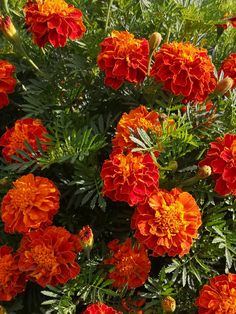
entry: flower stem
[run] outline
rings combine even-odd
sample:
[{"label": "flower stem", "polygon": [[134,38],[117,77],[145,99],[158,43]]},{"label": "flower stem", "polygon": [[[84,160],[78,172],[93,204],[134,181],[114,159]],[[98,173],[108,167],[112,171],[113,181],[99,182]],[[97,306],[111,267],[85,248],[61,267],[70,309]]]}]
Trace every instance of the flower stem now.
[{"label": "flower stem", "polygon": [[107,32],[109,21],[111,13],[111,9],[113,2],[113,0],[110,0],[109,3],[107,15],[106,20],[105,28],[105,32]]}]

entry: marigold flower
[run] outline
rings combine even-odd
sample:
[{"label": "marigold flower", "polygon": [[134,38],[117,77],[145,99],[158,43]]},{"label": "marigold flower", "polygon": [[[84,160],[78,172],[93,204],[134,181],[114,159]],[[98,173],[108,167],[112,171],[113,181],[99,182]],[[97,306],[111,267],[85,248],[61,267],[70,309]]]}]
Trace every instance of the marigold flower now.
[{"label": "marigold flower", "polygon": [[140,243],[144,244],[147,248],[152,250],[154,256],[160,256],[167,254],[170,256],[174,256],[178,255],[181,257],[189,252],[193,239],[197,237],[197,231],[201,224],[201,216],[200,211],[193,197],[188,192],[183,192],[179,189],[175,188],[170,191],[161,190],[154,192],[145,204],[139,204],[136,209],[132,217],[131,224],[132,229],[135,229],[135,236]]},{"label": "marigold flower", "polygon": [[236,65],[236,53],[231,53],[228,57],[224,59],[220,68],[220,70],[219,72],[223,71],[224,73],[224,77],[229,77],[233,79],[234,80],[234,84],[233,84],[232,88],[235,88],[236,84],[236,69],[235,71]]},{"label": "marigold flower", "polygon": [[139,287],[143,285],[147,279],[151,268],[151,264],[148,255],[147,251],[142,244],[137,243],[133,245],[131,239],[129,238],[122,244],[118,244],[119,240],[114,240],[108,243],[108,248],[112,251],[112,256],[104,260],[104,263],[108,265],[113,265],[114,269],[108,275],[109,279],[114,280],[112,284],[115,288],[123,288],[127,285],[127,289],[131,289]]},{"label": "marigold flower", "polygon": [[17,294],[23,292],[25,288],[26,282],[25,275],[20,272],[18,266],[18,258],[17,254],[13,254],[12,252],[12,248],[6,245],[0,247],[0,301],[9,301],[14,298]]},{"label": "marigold flower", "polygon": [[44,288],[47,285],[55,286],[59,284],[64,284],[69,280],[76,277],[80,272],[80,267],[76,261],[76,255],[74,243],[74,237],[65,229],[62,227],[51,226],[44,229],[39,229],[24,235],[21,241],[19,250],[19,269],[27,274],[27,278],[37,283]]},{"label": "marigold flower", "polygon": [[57,188],[53,182],[47,178],[36,176],[29,174],[19,178],[13,183],[14,187],[8,191],[8,193],[3,198],[1,206],[1,216],[5,226],[4,231],[10,233],[16,233],[14,232],[24,233],[28,232],[32,229],[35,229],[52,224],[53,217],[57,212],[59,208],[59,204],[60,194]]},{"label": "marigold flower", "polygon": [[208,95],[214,91],[216,84],[216,79],[214,73],[214,68],[210,58],[209,57],[206,49],[197,48],[189,43],[180,43],[174,42],[169,44],[165,43],[155,55],[155,62],[151,70],[151,74],[157,82],[163,83],[164,89],[171,92],[175,95],[184,97],[183,104],[192,101],[195,103],[202,102],[206,99]]},{"label": "marigold flower", "polygon": [[122,314],[122,312],[118,311],[117,311],[113,308],[106,305],[102,303],[98,302],[99,303],[89,305],[85,311],[84,310],[83,314]]},{"label": "marigold flower", "polygon": [[235,178],[236,168],[236,135],[232,134],[225,134],[223,138],[217,138],[215,142],[211,142],[210,145],[211,148],[207,151],[206,156],[199,164],[201,167],[206,165],[210,166],[216,182],[215,188],[214,190],[219,194],[223,196],[229,194],[236,195],[236,182]]},{"label": "marigold flower", "polygon": [[122,117],[118,123],[115,136],[112,141],[114,147],[118,147],[126,149],[131,149],[136,147],[136,145],[130,138],[131,133],[129,127],[133,130],[134,134],[138,135],[137,128],[141,128],[145,131],[150,131],[154,133],[159,136],[162,134],[162,129],[161,124],[159,120],[159,114],[154,111],[149,112],[145,106],[140,106],[127,113],[123,113]]},{"label": "marigold flower", "polygon": [[84,34],[86,30],[82,20],[82,12],[76,8],[72,5],[68,4],[63,0],[28,0],[24,8],[25,15],[25,21],[29,31],[33,34],[33,39],[34,43],[40,47],[44,47],[48,42],[55,48],[65,46],[68,38],[72,40],[80,39]]},{"label": "marigold flower", "polygon": [[196,301],[196,305],[198,306],[198,314],[223,314],[232,313],[232,314],[236,313],[236,274],[229,273],[228,275],[220,275],[213,278],[209,280],[209,283],[204,285],[200,291],[199,296]]},{"label": "marigold flower", "polygon": [[157,167],[149,153],[143,154],[140,152],[129,152],[126,156],[122,151],[122,149],[114,149],[110,156],[110,159],[104,161],[101,172],[101,176],[104,182],[103,193],[105,195],[114,201],[122,201],[126,202],[131,206],[144,202],[148,196],[150,196],[154,189],[158,187],[159,172]]},{"label": "marigold flower", "polygon": [[118,32],[120,31],[113,31],[111,37],[105,38],[101,44],[101,51],[97,59],[97,63],[101,70],[105,72],[105,76],[104,84],[116,90],[120,88],[122,84],[126,81],[137,84],[143,81],[147,73],[149,50],[149,45],[147,39],[135,39],[133,34],[126,31]]},{"label": "marigold flower", "polygon": [[10,16],[5,16],[7,17],[0,16],[0,30],[7,39],[12,40],[17,36],[17,32],[14,25],[11,20]]},{"label": "marigold flower", "polygon": [[9,103],[9,101],[8,94],[13,93],[17,82],[13,75],[15,71],[15,66],[8,62],[4,60],[0,60],[0,109],[8,105]]},{"label": "marigold flower", "polygon": [[[2,152],[4,159],[8,162],[14,162],[12,155],[19,156],[18,151],[16,150],[20,150],[24,151],[32,157],[35,157],[26,149],[24,142],[28,142],[34,150],[36,152],[38,149],[38,144],[36,140],[37,139],[43,142],[41,146],[43,151],[47,150],[46,142],[50,143],[50,140],[46,137],[48,133],[46,129],[38,119],[27,118],[25,119],[15,121],[15,126],[9,129],[1,136],[0,141],[0,146],[3,146]],[[24,158],[20,155],[22,159]]]}]

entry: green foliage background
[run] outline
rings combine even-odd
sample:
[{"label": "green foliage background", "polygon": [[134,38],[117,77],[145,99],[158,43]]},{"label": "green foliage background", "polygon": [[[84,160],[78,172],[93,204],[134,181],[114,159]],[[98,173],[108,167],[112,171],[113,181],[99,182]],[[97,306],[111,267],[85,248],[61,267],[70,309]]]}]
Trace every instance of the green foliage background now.
[{"label": "green foliage background", "polygon": [[[217,71],[223,59],[231,52],[235,52],[236,40],[236,29],[231,27],[224,31],[214,25],[221,23],[225,13],[236,13],[236,1],[224,0],[79,0],[67,1],[83,11],[87,32],[81,41],[69,42],[65,48],[54,49],[50,46],[40,49],[32,43],[31,36],[26,31],[22,9],[25,0],[9,0],[9,8],[11,16],[20,33],[22,42],[30,57],[41,71],[39,72],[24,58],[17,53],[12,46],[4,37],[0,37],[0,58],[8,60],[16,65],[18,83],[15,93],[10,96],[11,103],[8,107],[1,110],[0,121],[1,134],[9,127],[13,126],[16,119],[27,117],[41,118],[53,141],[53,146],[46,155],[41,151],[40,157],[35,160],[28,157],[28,162],[18,158],[17,163],[8,165],[1,159],[0,186],[0,197],[4,196],[15,179],[30,172],[53,179],[61,191],[61,205],[59,214],[55,218],[54,224],[65,227],[72,232],[78,232],[82,226],[89,224],[94,231],[95,243],[89,262],[84,255],[78,256],[82,274],[62,287],[49,287],[43,291],[36,285],[30,283],[24,295],[20,295],[11,303],[3,303],[10,314],[57,313],[67,314],[82,313],[86,305],[100,300],[121,310],[121,298],[134,296],[138,291],[116,290],[112,288],[111,281],[106,279],[107,269],[102,266],[102,261],[106,253],[106,243],[110,240],[116,238],[123,240],[132,234],[130,227],[130,218],[134,209],[123,203],[115,203],[103,198],[101,193],[102,185],[100,174],[101,166],[111,150],[111,139],[114,134],[117,121],[122,113],[143,104],[169,116],[177,122],[177,128],[167,134],[163,134],[162,142],[165,148],[160,157],[160,162],[163,168],[161,186],[168,188],[181,186],[195,197],[203,215],[203,222],[198,239],[194,244],[189,254],[182,258],[172,258],[166,257],[152,258],[152,270],[147,283],[138,290],[139,294],[146,298],[146,303],[143,309],[145,314],[162,313],[160,303],[165,296],[170,295],[176,299],[177,305],[176,313],[198,313],[193,303],[201,286],[206,283],[208,278],[228,271],[235,272],[236,262],[236,200],[230,196],[223,199],[213,192],[214,184],[211,178],[191,185],[184,185],[183,182],[196,174],[197,164],[208,147],[210,141],[227,132],[235,133],[236,123],[236,93],[231,91],[227,97],[215,97],[213,101],[217,111],[216,119],[211,125],[207,124],[209,117],[204,111],[192,110],[189,105],[186,115],[180,113],[181,104],[179,99],[164,94],[159,87],[148,80],[141,86],[124,85],[118,92],[105,87],[103,83],[104,77],[95,62],[100,49],[98,44],[114,30],[127,30],[134,33],[136,37],[148,38],[155,30],[162,34],[163,41],[189,41],[198,46],[207,48]],[[19,237],[4,234],[0,221],[0,237],[2,241],[17,248]],[[147,151],[155,145],[155,141],[140,130],[140,139]],[[174,173],[168,170],[168,164],[174,160],[178,162],[178,168]],[[5,14],[3,2],[0,11]],[[28,145],[29,152],[33,149]]]}]

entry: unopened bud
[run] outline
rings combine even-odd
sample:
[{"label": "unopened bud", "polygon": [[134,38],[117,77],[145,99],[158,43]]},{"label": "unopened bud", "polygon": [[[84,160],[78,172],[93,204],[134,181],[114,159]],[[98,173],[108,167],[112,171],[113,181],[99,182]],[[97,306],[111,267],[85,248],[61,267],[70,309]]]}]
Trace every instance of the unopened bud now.
[{"label": "unopened bud", "polygon": [[92,229],[88,226],[84,226],[80,231],[78,235],[80,240],[80,244],[82,248],[82,249],[91,251],[91,250],[93,246],[94,241]]},{"label": "unopened bud", "polygon": [[168,167],[170,170],[176,171],[178,169],[178,165],[177,161],[173,160],[169,162]]},{"label": "unopened bud", "polygon": [[212,172],[211,167],[207,165],[203,165],[205,166],[200,167],[198,173],[198,177],[199,177],[203,179],[204,179],[210,176]]},{"label": "unopened bud", "polygon": [[0,29],[5,37],[10,40],[15,40],[13,39],[17,36],[17,32],[13,23],[12,22],[10,17],[8,16],[4,17],[0,16]]},{"label": "unopened bud", "polygon": [[160,44],[162,40],[162,37],[160,33],[156,32],[155,32],[150,36],[149,41],[150,52],[153,52]]},{"label": "unopened bud", "polygon": [[176,307],[176,302],[174,298],[170,296],[165,297],[162,301],[162,309],[167,313],[173,313],[175,311]]},{"label": "unopened bud", "polygon": [[229,91],[231,89],[234,84],[234,80],[230,77],[225,77],[225,78],[218,82],[218,83],[214,91],[215,94],[222,95],[226,94],[228,90]]},{"label": "unopened bud", "polygon": [[0,304],[0,314],[7,314],[6,309],[2,306]]}]

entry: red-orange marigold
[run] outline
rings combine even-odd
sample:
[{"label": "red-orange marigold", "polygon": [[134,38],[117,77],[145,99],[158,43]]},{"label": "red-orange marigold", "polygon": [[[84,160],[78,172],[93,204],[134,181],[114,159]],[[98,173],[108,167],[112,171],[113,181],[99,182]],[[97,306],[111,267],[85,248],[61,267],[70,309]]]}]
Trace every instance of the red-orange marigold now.
[{"label": "red-orange marigold", "polygon": [[114,201],[122,201],[126,202],[131,206],[144,202],[158,186],[159,173],[157,165],[154,162],[149,153],[143,154],[140,152],[129,152],[126,156],[122,151],[122,149],[116,149],[110,154],[110,159],[104,161],[101,172],[101,176],[104,182],[103,193],[105,195]]},{"label": "red-orange marigold", "polygon": [[137,146],[135,144],[130,138],[131,133],[129,127],[133,130],[134,134],[138,135],[137,128],[141,128],[146,131],[150,131],[158,135],[162,135],[162,129],[161,124],[159,120],[159,114],[154,111],[148,111],[145,106],[142,105],[132,110],[128,113],[123,113],[122,117],[118,123],[115,136],[112,141],[114,147],[120,147],[126,149],[131,149]]},{"label": "red-orange marigold", "polygon": [[98,302],[99,303],[89,305],[85,311],[84,310],[83,314],[122,314],[122,312],[118,311],[117,311],[111,307],[108,306],[102,303]]},{"label": "red-orange marigold", "polygon": [[4,227],[5,232],[12,233],[18,232],[23,233],[45,226],[52,224],[53,217],[57,212],[59,208],[59,204],[60,194],[57,188],[53,182],[47,178],[36,176],[29,174],[19,178],[13,183],[14,187],[8,191],[8,193],[3,198],[1,206],[1,216],[4,223]]},{"label": "red-orange marigold", "polygon": [[127,289],[131,289],[139,287],[143,285],[147,279],[150,271],[151,265],[146,248],[141,244],[137,243],[133,245],[131,240],[129,237],[123,244],[119,244],[117,239],[109,242],[108,247],[112,253],[111,257],[104,260],[104,263],[108,265],[113,265],[115,269],[112,269],[108,275],[109,279],[114,280],[112,284],[115,288],[123,288],[127,285]]},{"label": "red-orange marigold", "polygon": [[209,94],[213,92],[216,86],[216,79],[214,73],[214,68],[210,58],[209,57],[206,49],[198,48],[189,43],[181,43],[173,42],[169,44],[165,43],[155,55],[155,62],[151,70],[151,74],[157,82],[162,82],[165,90],[172,92],[175,96],[184,96],[183,102],[186,103],[192,100],[194,103],[203,102]]},{"label": "red-orange marigold", "polygon": [[14,298],[17,294],[23,292],[25,288],[26,282],[25,275],[19,271],[18,264],[18,258],[17,254],[13,254],[12,252],[12,248],[6,245],[0,247],[0,301],[9,301]]},{"label": "red-orange marigold", "polygon": [[13,76],[13,75],[15,71],[15,66],[8,62],[4,60],[0,60],[0,109],[8,105],[9,103],[8,94],[13,93],[16,84],[16,80]]},{"label": "red-orange marigold", "polygon": [[84,34],[86,30],[82,20],[82,12],[76,8],[72,5],[68,4],[63,0],[28,0],[24,8],[25,15],[25,21],[29,31],[33,34],[33,41],[40,47],[44,47],[48,42],[55,48],[65,46],[68,38],[72,40],[80,39]]},{"label": "red-orange marigold", "polygon": [[126,31],[118,32],[120,31],[113,31],[111,37],[105,38],[101,44],[101,51],[97,59],[97,63],[101,70],[105,72],[105,85],[109,86],[115,90],[121,87],[122,84],[126,81],[137,84],[143,81],[147,73],[149,50],[149,45],[147,39],[135,39],[133,34]]},{"label": "red-orange marigold", "polygon": [[[48,133],[46,129],[38,119],[27,118],[25,119],[15,121],[15,126],[9,129],[1,136],[0,141],[0,146],[3,146],[2,152],[4,159],[8,162],[13,162],[15,161],[11,158],[13,154],[19,156],[17,149],[18,150],[22,150],[26,152],[33,158],[34,157],[27,149],[24,142],[28,142],[37,153],[38,148],[38,144],[36,139],[45,143],[51,141],[46,137]],[[47,150],[47,145],[42,143],[42,150],[45,151]],[[22,155],[19,157],[23,158]]]},{"label": "red-orange marigold", "polygon": [[76,257],[77,255],[75,251],[74,238],[67,230],[62,227],[51,226],[44,229],[39,229],[24,235],[21,241],[19,250],[19,269],[26,273],[28,279],[38,283],[40,286],[45,287],[49,285],[55,286],[59,284],[64,284],[69,280],[76,277],[80,272],[80,267],[76,261]]},{"label": "red-orange marigold", "polygon": [[236,134],[225,134],[223,138],[217,138],[215,142],[210,143],[211,148],[207,152],[206,156],[199,164],[200,167],[206,165],[210,166],[215,179],[216,180],[215,191],[219,194],[223,196],[229,194],[236,195]]},{"label": "red-orange marigold", "polygon": [[223,71],[224,73],[224,77],[230,77],[234,80],[234,84],[233,84],[232,88],[235,88],[236,84],[236,53],[231,53],[228,57],[224,59],[220,68],[220,70],[219,72]]},{"label": "red-orange marigold", "polygon": [[135,229],[135,236],[140,243],[144,244],[147,248],[152,250],[154,256],[160,256],[167,254],[170,256],[174,256],[179,255],[180,257],[188,253],[192,244],[193,239],[197,237],[197,231],[201,224],[201,216],[200,211],[193,197],[188,192],[183,192],[179,189],[175,188],[170,191],[161,190],[154,192],[145,204],[138,205],[133,215],[131,223],[132,229]]},{"label": "red-orange marigold", "polygon": [[199,296],[196,301],[196,306],[197,304],[199,314],[236,314],[236,274],[229,273],[228,275],[220,275],[213,278],[209,280],[209,283],[204,285],[200,291]]}]

